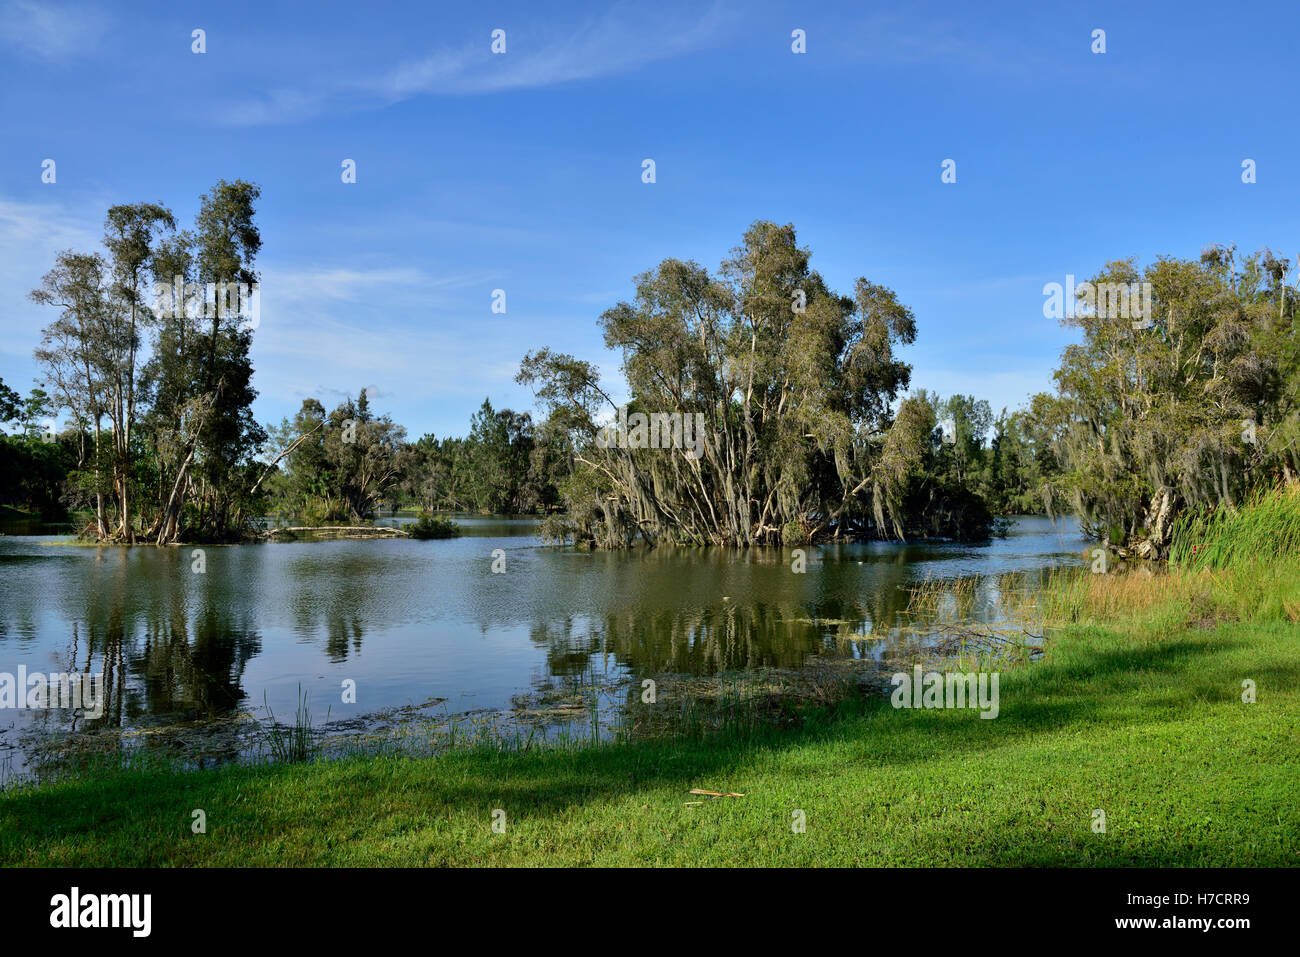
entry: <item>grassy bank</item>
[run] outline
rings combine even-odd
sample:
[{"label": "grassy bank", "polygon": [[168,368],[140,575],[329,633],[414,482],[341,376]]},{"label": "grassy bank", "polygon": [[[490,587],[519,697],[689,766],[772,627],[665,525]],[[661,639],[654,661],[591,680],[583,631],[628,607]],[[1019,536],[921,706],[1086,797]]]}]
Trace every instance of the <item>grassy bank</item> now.
[{"label": "grassy bank", "polygon": [[[429,759],[373,757],[321,763],[235,767],[203,772],[134,771],[101,773],[9,793],[0,800],[0,862],[6,865],[422,865],[703,864],[726,865],[1295,865],[1300,836],[1300,626],[1288,618],[1283,599],[1256,603],[1253,592],[1300,580],[1296,561],[1230,576],[1176,570],[1170,577],[1081,577],[1054,593],[1073,623],[1052,642],[1044,661],[1002,675],[1000,717],[981,721],[976,711],[894,710],[887,701],[872,700],[813,717],[799,729],[682,741],[515,753],[471,751]],[[739,792],[745,797],[712,799],[689,795],[690,788]],[[207,834],[191,833],[192,810],[206,812]],[[1240,699],[1245,678],[1258,686],[1257,704]],[[506,811],[506,833],[492,833],[492,812]],[[1106,834],[1091,829],[1095,809],[1106,812]],[[796,809],[806,813],[806,833],[791,831]]]}]

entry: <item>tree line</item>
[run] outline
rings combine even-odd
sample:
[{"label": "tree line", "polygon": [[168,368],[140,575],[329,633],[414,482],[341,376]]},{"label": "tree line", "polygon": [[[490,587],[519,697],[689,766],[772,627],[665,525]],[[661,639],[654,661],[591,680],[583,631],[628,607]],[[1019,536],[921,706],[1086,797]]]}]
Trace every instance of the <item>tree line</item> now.
[{"label": "tree line", "polygon": [[[1083,304],[1063,321],[1081,330],[1083,341],[1064,350],[1054,391],[996,416],[986,400],[911,388],[911,368],[897,353],[917,337],[916,317],[891,289],[860,277],[849,294],[828,288],[790,226],[757,221],[716,271],[673,258],[635,278],[634,295],[598,318],[606,346],[621,355],[626,401],[615,402],[592,362],[543,348],[524,356],[517,378],[535,393],[541,417],[483,403],[463,436],[407,438],[406,429],[374,410],[366,389],[329,410],[314,397],[278,426],[260,426],[252,416],[251,326],[242,301],[210,309],[179,295],[163,310],[145,295],[149,285],[257,284],[256,185],[223,181],[203,196],[193,228],[180,230],[168,208],[149,203],[111,207],[105,220],[104,252],[62,252],[32,298],[57,311],[36,353],[46,380],[25,399],[0,384],[0,416],[17,430],[3,437],[3,501],[85,513],[87,535],[106,541],[238,540],[267,514],[307,525],[367,521],[384,508],[545,514],[548,538],[600,547],[669,543],[748,545],[872,538],[987,537],[1001,514],[1072,510],[1095,538],[1148,557],[1162,557],[1179,514],[1239,500],[1253,489],[1296,476],[1300,383],[1295,330],[1297,296],[1286,284],[1287,265],[1266,251],[1239,258],[1233,248],[1214,247],[1194,262],[1163,257],[1141,273],[1132,261],[1110,263],[1093,283],[1146,283],[1151,314],[1141,324]],[[69,426],[58,436],[43,433],[39,420],[64,412]]]},{"label": "tree line", "polygon": [[467,436],[442,438],[429,433],[414,442],[406,441],[406,430],[386,415],[375,415],[364,387],[356,399],[347,398],[329,413],[316,398],[306,399],[294,417],[269,430],[273,446],[290,450],[267,484],[267,510],[278,517],[313,524],[366,521],[383,509],[412,507],[429,512],[453,511],[504,514],[538,514],[558,506],[554,450],[539,438],[529,413],[495,409],[487,398],[472,418]]}]

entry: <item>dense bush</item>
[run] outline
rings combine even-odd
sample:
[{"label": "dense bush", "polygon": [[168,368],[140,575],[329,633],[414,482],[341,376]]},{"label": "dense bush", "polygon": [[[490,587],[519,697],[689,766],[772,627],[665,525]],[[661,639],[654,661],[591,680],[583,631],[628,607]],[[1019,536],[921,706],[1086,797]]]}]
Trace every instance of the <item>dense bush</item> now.
[{"label": "dense bush", "polygon": [[454,522],[450,520],[436,517],[427,512],[422,512],[415,523],[407,528],[410,537],[421,540],[453,538],[460,535],[460,527]]}]

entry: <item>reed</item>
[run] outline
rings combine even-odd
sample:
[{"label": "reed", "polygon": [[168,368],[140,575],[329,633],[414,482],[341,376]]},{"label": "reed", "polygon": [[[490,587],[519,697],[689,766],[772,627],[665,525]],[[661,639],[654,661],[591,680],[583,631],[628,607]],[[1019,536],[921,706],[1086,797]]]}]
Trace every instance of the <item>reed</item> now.
[{"label": "reed", "polygon": [[1300,482],[1287,486],[1259,491],[1243,505],[1235,507],[1224,503],[1211,510],[1194,510],[1183,516],[1175,526],[1169,564],[1194,569],[1221,569],[1244,563],[1265,560],[1300,553]]},{"label": "reed", "polygon": [[308,693],[298,686],[298,701],[293,724],[286,726],[276,721],[274,714],[264,696],[264,703],[268,717],[265,739],[272,756],[277,761],[287,763],[303,762],[311,759],[316,751],[316,736],[312,725]]}]

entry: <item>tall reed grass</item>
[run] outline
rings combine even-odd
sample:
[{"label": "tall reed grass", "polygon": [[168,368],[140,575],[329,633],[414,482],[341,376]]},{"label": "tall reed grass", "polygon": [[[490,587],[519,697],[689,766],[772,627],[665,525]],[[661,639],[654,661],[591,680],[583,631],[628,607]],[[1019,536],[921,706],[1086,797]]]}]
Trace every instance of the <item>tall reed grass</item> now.
[{"label": "tall reed grass", "polygon": [[1093,574],[1078,570],[1057,572],[1051,577],[1038,599],[1044,619],[1054,624],[1136,621],[1161,616],[1171,628],[1209,624],[1221,620],[1256,622],[1300,621],[1300,485],[1264,490],[1242,505],[1189,514],[1177,523],[1168,567],[1141,566],[1116,574]]},{"label": "tall reed grass", "polygon": [[1300,554],[1300,482],[1289,486],[1259,491],[1243,505],[1235,507],[1222,503],[1214,510],[1189,512],[1175,526],[1169,564],[1194,569],[1220,569],[1256,561]]},{"label": "tall reed grass", "polygon": [[309,695],[298,685],[298,702],[293,724],[286,726],[278,723],[264,695],[264,705],[268,715],[268,720],[265,731],[265,740],[274,759],[280,762],[291,763],[311,760],[315,754],[317,743],[309,705]]}]

